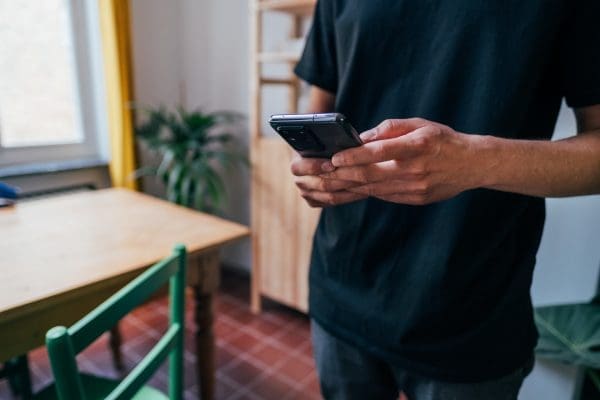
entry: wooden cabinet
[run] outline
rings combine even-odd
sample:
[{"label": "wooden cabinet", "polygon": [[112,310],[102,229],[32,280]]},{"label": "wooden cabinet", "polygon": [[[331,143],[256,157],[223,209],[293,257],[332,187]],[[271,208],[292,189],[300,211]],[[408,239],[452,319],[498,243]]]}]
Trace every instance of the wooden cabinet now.
[{"label": "wooden cabinet", "polygon": [[[277,113],[297,113],[299,106],[300,83],[293,73],[293,68],[299,57],[299,53],[288,51],[263,51],[264,13],[285,13],[290,19],[289,39],[301,39],[303,21],[313,13],[316,0],[251,0],[251,57],[250,124],[252,173],[251,202],[253,241],[252,291],[251,299],[252,311],[259,312],[262,295],[302,311],[307,311],[308,283],[308,268],[312,238],[320,210],[308,207],[295,188],[289,166],[293,152],[283,140],[273,135],[265,134],[263,110],[264,98],[264,88],[270,85],[284,86],[287,91],[287,102]],[[285,77],[269,77],[265,70],[268,63],[284,64],[288,70]]]}]

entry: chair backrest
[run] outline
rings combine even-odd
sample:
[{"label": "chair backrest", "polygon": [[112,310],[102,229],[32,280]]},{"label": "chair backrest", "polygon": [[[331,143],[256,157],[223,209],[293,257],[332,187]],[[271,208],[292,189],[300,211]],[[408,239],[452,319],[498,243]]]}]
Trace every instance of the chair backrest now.
[{"label": "chair backrest", "polygon": [[174,249],[173,254],[148,269],[69,328],[60,326],[50,329],[46,335],[46,342],[58,396],[62,400],[82,400],[86,398],[78,371],[75,356],[89,345],[104,332],[110,329],[129,312],[146,300],[169,280],[170,284],[170,325],[167,331],[153,348],[143,359],[121,382],[106,399],[130,399],[147,382],[169,354],[169,399],[181,399],[183,390],[184,303],[185,299],[186,251],[184,245],[177,245]]}]

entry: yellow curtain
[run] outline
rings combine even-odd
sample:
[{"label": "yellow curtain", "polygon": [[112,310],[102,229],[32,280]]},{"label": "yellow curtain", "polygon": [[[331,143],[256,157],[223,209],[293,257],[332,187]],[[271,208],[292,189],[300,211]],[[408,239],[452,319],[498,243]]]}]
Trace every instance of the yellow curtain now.
[{"label": "yellow curtain", "polygon": [[103,51],[109,126],[111,160],[109,166],[113,186],[137,189],[136,181],[132,179],[132,174],[136,167],[134,145],[135,147],[131,105],[133,91],[131,65],[130,15],[129,0],[99,0],[100,21]]}]

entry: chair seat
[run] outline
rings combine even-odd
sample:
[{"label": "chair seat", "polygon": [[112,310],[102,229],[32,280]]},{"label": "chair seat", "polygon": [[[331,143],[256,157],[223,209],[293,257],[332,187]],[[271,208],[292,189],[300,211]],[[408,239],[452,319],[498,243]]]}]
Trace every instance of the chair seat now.
[{"label": "chair seat", "polygon": [[[95,400],[104,399],[113,389],[117,387],[120,381],[108,378],[100,377],[87,374],[80,374],[84,390],[86,394],[86,400]],[[133,400],[168,400],[168,396],[158,390],[148,386],[144,386],[140,390],[133,398]],[[33,400],[56,400],[57,398],[54,384],[51,384],[40,391],[33,396]]]}]

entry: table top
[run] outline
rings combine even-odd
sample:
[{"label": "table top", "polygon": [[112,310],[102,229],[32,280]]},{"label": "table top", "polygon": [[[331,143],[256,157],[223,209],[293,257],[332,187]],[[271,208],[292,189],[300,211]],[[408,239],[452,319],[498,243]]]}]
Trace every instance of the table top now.
[{"label": "table top", "polygon": [[12,208],[0,209],[0,319],[15,318],[26,309],[63,297],[96,283],[146,267],[170,254],[175,243],[186,244],[189,253],[199,253],[216,249],[220,246],[248,235],[249,231],[247,227],[170,203],[144,194],[122,189],[105,189],[64,195],[21,203]]}]

